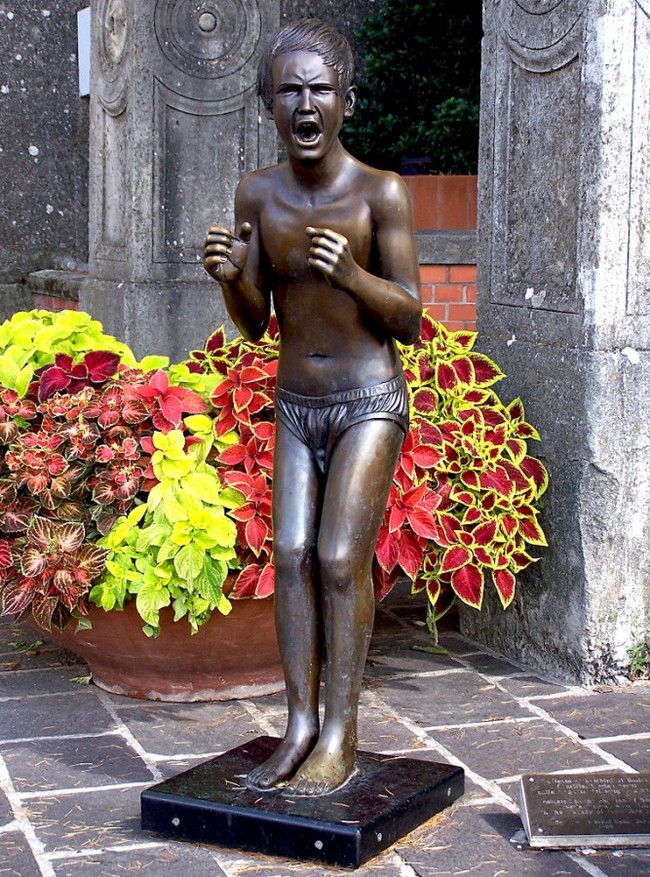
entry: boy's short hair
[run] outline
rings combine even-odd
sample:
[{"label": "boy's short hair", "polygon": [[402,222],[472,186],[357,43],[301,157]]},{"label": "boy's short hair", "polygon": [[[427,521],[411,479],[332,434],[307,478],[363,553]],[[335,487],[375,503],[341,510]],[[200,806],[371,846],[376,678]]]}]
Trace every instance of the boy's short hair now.
[{"label": "boy's short hair", "polygon": [[273,97],[272,64],[275,58],[293,51],[306,51],[318,54],[326,65],[336,70],[341,91],[344,95],[352,83],[354,75],[354,56],[350,45],[344,36],[322,20],[314,18],[308,18],[282,28],[268,43],[260,60],[258,69],[257,92],[268,110],[272,109]]}]

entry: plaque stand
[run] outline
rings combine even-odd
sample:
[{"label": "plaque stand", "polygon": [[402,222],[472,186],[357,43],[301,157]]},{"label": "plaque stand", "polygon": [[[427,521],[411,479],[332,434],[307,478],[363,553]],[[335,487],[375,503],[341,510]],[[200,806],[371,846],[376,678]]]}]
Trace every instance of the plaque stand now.
[{"label": "plaque stand", "polygon": [[359,772],[342,788],[329,795],[313,798],[283,795],[278,789],[260,793],[243,785],[247,773],[271,754],[278,742],[278,738],[261,737],[156,785],[141,794],[142,829],[181,840],[214,844],[289,858],[352,868],[356,868],[456,800],[464,792],[464,773],[461,768],[444,764],[365,752],[358,752]]},{"label": "plaque stand", "polygon": [[629,774],[610,772],[591,773],[554,775],[525,775],[521,777],[521,817],[531,848],[614,847],[650,847],[650,773]]}]

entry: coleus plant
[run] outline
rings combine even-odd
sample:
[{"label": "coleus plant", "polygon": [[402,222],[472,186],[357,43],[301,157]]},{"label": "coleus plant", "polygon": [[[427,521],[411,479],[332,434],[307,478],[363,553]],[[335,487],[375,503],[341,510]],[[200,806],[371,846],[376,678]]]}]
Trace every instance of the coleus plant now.
[{"label": "coleus plant", "polygon": [[[76,355],[51,351],[51,362],[30,369],[32,379],[23,395],[16,388],[0,387],[0,585],[3,612],[17,614],[29,611],[42,627],[63,626],[73,615],[81,619],[88,613],[90,589],[105,576],[110,547],[98,543],[135,507],[144,513],[150,489],[161,486],[159,477],[166,464],[158,463],[156,442],[165,444],[167,434],[179,435],[186,444],[203,444],[208,451],[213,443],[212,419],[205,414],[209,405],[196,390],[172,383],[164,370],[138,368],[131,353],[123,359],[115,350],[89,350]],[[190,461],[199,468],[184,485],[191,503],[189,485],[206,490],[221,489],[213,470],[200,472],[206,460],[195,454]],[[211,387],[210,381],[201,380],[180,368],[180,376],[195,386]],[[208,527],[210,514],[192,512],[199,529]],[[228,521],[228,559],[236,533],[234,521]],[[195,568],[180,556],[176,567],[189,574]],[[27,321],[15,319],[16,325],[34,324],[32,317]],[[149,358],[148,364],[163,364],[161,358]],[[90,320],[86,315],[78,320],[82,325]],[[191,433],[185,419],[195,424]],[[42,362],[37,352],[33,363]],[[230,503],[237,504],[231,490]],[[140,549],[149,554],[149,545]],[[213,557],[218,550],[211,544]]]},{"label": "coleus plant", "polygon": [[160,610],[172,604],[175,622],[185,616],[195,632],[216,610],[227,615],[232,607],[223,588],[227,574],[237,560],[235,548],[237,533],[235,523],[225,512],[242,504],[242,496],[238,491],[222,486],[213,467],[205,462],[213,442],[211,418],[195,414],[185,420],[189,435],[178,429],[144,438],[141,443],[151,455],[151,469],[156,481],[145,503],[135,507],[112,528],[99,544],[107,549],[106,572],[90,593],[90,600],[108,611],[123,606],[125,599],[135,595],[138,612],[145,622],[144,631],[153,637],[160,631]]},{"label": "coleus plant", "polygon": [[[425,316],[421,338],[414,346],[400,349],[410,394],[411,423],[396,470],[377,547],[373,573],[376,593],[383,598],[400,577],[408,576],[414,593],[427,591],[430,628],[457,597],[470,606],[481,608],[486,581],[493,584],[505,609],[513,600],[517,574],[535,561],[529,547],[547,545],[538,520],[540,501],[549,481],[543,463],[528,454],[528,442],[540,437],[526,419],[520,398],[505,406],[491,387],[505,375],[490,358],[473,350],[477,335],[473,332],[452,332]],[[247,501],[232,514],[238,520],[238,552],[242,568],[233,592],[237,596],[261,596],[271,592],[273,584],[270,490],[274,433],[273,392],[277,370],[278,332],[274,321],[262,342],[252,345],[240,338],[228,342],[222,328],[212,335],[202,350],[193,351],[186,365],[190,371],[221,376],[211,400],[219,412],[214,425],[216,436],[228,445],[215,460],[221,483],[240,489]]]}]

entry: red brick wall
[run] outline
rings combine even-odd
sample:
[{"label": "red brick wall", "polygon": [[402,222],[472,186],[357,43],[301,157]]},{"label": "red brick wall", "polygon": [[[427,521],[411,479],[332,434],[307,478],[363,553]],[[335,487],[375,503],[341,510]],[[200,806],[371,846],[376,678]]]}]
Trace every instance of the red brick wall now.
[{"label": "red brick wall", "polygon": [[451,330],[474,330],[476,323],[476,280],[477,270],[475,265],[420,265],[423,303],[428,314],[434,319],[443,323]]}]

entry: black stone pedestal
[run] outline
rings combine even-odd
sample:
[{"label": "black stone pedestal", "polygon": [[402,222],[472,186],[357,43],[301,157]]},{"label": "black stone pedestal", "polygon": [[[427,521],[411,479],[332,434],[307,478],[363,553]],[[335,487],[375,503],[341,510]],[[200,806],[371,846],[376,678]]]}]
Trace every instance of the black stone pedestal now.
[{"label": "black stone pedestal", "polygon": [[141,794],[142,829],[182,840],[208,843],[288,858],[356,868],[456,800],[464,792],[464,773],[461,768],[444,764],[365,752],[358,752],[359,772],[341,789],[329,795],[313,798],[283,796],[280,791],[260,792],[245,788],[246,774],[270,755],[279,741],[275,738],[261,737],[158,784]]}]

